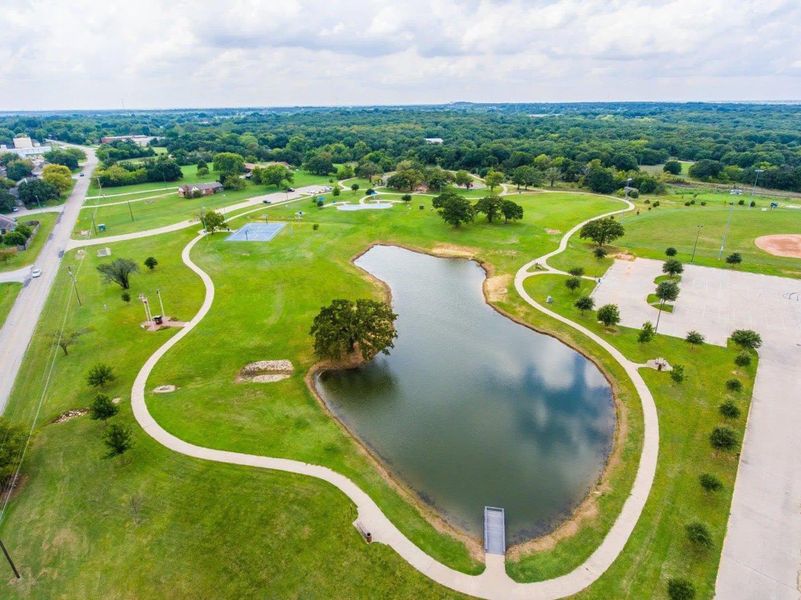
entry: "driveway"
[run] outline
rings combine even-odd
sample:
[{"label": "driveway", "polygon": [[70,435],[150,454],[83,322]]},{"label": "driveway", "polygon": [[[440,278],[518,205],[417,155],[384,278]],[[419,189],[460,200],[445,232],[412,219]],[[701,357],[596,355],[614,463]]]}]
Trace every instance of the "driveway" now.
[{"label": "driveway", "polygon": [[[759,351],[760,359],[716,587],[716,597],[728,600],[796,600],[800,597],[799,582],[801,567],[801,391],[801,280],[685,265],[680,295],[673,312],[661,315],[659,332],[683,338],[690,329],[700,330],[711,344],[724,345],[731,331],[738,328],[754,329],[762,335],[764,345]],[[654,290],[653,278],[661,274],[661,261],[637,259],[633,261],[615,261],[594,292],[596,305],[614,303],[619,305],[623,325],[638,328],[648,319],[656,323],[657,311],[645,303],[645,297]]]}]

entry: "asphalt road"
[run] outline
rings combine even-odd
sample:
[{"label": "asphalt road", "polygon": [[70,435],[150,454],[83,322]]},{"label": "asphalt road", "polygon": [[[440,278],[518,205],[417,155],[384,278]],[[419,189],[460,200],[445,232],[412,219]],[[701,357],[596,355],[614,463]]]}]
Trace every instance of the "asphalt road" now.
[{"label": "asphalt road", "polygon": [[36,264],[42,271],[42,277],[30,279],[30,267],[6,274],[8,276],[14,275],[18,281],[22,274],[25,284],[0,331],[0,415],[4,411],[24,356],[56,276],[61,258],[58,253],[66,249],[88,189],[91,174],[97,163],[93,148],[81,147],[87,153],[87,159],[81,170],[86,176],[78,178],[72,192],[62,208],[60,216],[49,238],[42,249]]}]

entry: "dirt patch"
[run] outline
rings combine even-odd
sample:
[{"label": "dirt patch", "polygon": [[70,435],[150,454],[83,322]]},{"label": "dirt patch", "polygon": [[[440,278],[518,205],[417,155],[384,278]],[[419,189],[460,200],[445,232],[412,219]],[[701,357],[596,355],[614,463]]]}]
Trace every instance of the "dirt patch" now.
[{"label": "dirt patch", "polygon": [[178,388],[174,385],[169,384],[167,385],[162,385],[158,386],[153,389],[153,393],[160,394],[175,392]]},{"label": "dirt patch", "polygon": [[63,412],[52,421],[53,424],[63,423],[72,419],[85,415],[89,412],[87,408],[82,408],[78,409],[73,409]]},{"label": "dirt patch", "polygon": [[280,381],[289,378],[294,371],[294,367],[291,361],[284,359],[279,360],[267,360],[250,363],[241,369],[236,378],[237,383],[249,382],[254,383],[270,383]]},{"label": "dirt patch", "polygon": [[618,259],[616,260],[634,261],[636,258],[636,256],[632,254],[624,252],[622,252],[611,255],[611,258]]},{"label": "dirt patch", "polygon": [[782,235],[772,235],[762,236],[755,239],[755,245],[762,250],[772,255],[784,257],[797,258],[801,258],[801,234],[784,234]]},{"label": "dirt patch", "polygon": [[449,244],[438,244],[431,249],[430,253],[436,256],[443,257],[466,258],[474,258],[479,251],[476,249]]},{"label": "dirt patch", "polygon": [[140,327],[148,331],[157,331],[168,328],[183,328],[186,324],[186,323],[170,317],[167,317],[162,320],[162,323],[158,324],[153,321],[147,321],[140,323]]},{"label": "dirt patch", "polygon": [[561,230],[556,229],[546,228],[545,230],[547,234],[552,235],[557,235],[562,233]]},{"label": "dirt patch", "polygon": [[506,299],[509,285],[513,279],[511,274],[498,275],[500,276],[489,277],[485,279],[484,284],[485,288],[484,293],[488,301],[493,302],[502,301]]}]

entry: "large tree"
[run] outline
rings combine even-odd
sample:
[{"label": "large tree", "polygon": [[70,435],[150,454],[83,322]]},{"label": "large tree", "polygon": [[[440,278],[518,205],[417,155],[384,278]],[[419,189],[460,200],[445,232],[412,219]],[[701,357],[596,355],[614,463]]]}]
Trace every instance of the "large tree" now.
[{"label": "large tree", "polygon": [[62,193],[68,191],[72,186],[72,174],[69,168],[63,165],[49,164],[44,167],[42,174],[42,178],[44,181],[53,185]]},{"label": "large tree", "polygon": [[15,181],[18,181],[31,175],[32,173],[33,164],[28,160],[17,159],[11,162],[6,166],[7,173],[7,177]]},{"label": "large tree", "polygon": [[225,225],[225,216],[216,211],[209,211],[203,216],[202,221],[205,230],[212,234],[217,230],[223,229]]},{"label": "large tree", "polygon": [[335,171],[331,155],[328,153],[321,152],[313,155],[306,160],[304,165],[306,169],[313,174],[324,176],[329,174]]},{"label": "large tree", "polygon": [[485,177],[485,182],[491,191],[496,187],[501,184],[504,180],[504,173],[500,172],[490,169],[487,173]]},{"label": "large tree", "polygon": [[126,290],[130,288],[130,276],[139,270],[137,264],[133,260],[122,258],[118,258],[109,263],[99,264],[96,269],[103,275],[106,281],[112,282],[118,284],[122,289]]},{"label": "large tree", "polygon": [[470,201],[457,195],[457,197],[452,197],[443,203],[439,209],[439,213],[445,222],[455,227],[459,227],[461,224],[465,224],[473,221],[475,213],[474,209]]},{"label": "large tree", "polygon": [[41,205],[59,198],[60,194],[58,188],[52,184],[38,179],[28,180],[19,185],[19,199],[29,208]]},{"label": "large tree", "polygon": [[475,205],[475,212],[485,214],[488,222],[492,223],[495,219],[495,218],[501,214],[503,205],[503,200],[498,196],[492,195],[479,199]]},{"label": "large tree", "polygon": [[380,353],[389,354],[397,334],[394,323],[397,316],[387,303],[364,299],[353,301],[342,299],[332,300],[330,305],[322,308],[314,320],[310,332],[314,339],[314,347],[316,355],[323,359],[339,360],[357,355],[361,361],[369,361]]},{"label": "large tree", "polygon": [[523,218],[524,212],[523,207],[513,201],[507,199],[503,199],[501,207],[501,211],[507,224],[510,221],[519,220]]},{"label": "large tree", "polygon": [[607,244],[624,235],[625,231],[623,225],[611,217],[593,220],[585,224],[580,230],[579,237],[583,239],[590,239],[600,246]]},{"label": "large tree", "polygon": [[244,171],[244,158],[239,154],[231,152],[222,152],[214,155],[213,160],[213,169],[223,175],[239,174]]},{"label": "large tree", "polygon": [[464,187],[469,189],[473,183],[473,179],[466,170],[458,170],[454,175],[453,180],[456,185]]}]

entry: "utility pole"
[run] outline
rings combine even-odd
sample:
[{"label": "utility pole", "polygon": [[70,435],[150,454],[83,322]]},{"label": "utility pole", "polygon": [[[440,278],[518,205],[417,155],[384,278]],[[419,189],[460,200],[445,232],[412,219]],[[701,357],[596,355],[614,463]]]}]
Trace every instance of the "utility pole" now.
[{"label": "utility pole", "polygon": [[703,225],[697,225],[697,233],[694,245],[691,259],[691,263],[693,263],[696,252],[698,241],[700,234],[700,232],[703,227]]},{"label": "utility pole", "polygon": [[21,577],[10,555],[1,539],[0,541],[0,547],[14,574],[17,579],[20,579]]},{"label": "utility pole", "polygon": [[157,288],[156,293],[159,300],[160,307],[161,309],[161,313],[162,317],[166,317],[166,314],[164,309],[162,297],[160,293],[160,289]]},{"label": "utility pole", "polygon": [[662,311],[663,311],[663,308],[665,301],[664,299],[661,299],[657,320],[654,330],[655,333],[657,333]]},{"label": "utility pole", "polygon": [[754,184],[753,184],[751,196],[753,197],[754,196],[758,178],[760,174],[765,171],[762,169],[756,169],[755,172],[755,177]]},{"label": "utility pole", "polygon": [[83,305],[82,304],[79,294],[77,286],[76,276],[72,270],[71,266],[68,266],[67,269],[73,283],[73,287],[79,307]]}]

